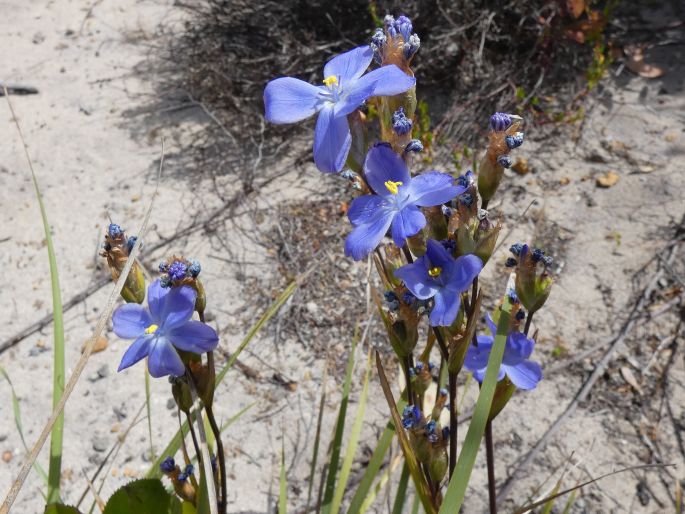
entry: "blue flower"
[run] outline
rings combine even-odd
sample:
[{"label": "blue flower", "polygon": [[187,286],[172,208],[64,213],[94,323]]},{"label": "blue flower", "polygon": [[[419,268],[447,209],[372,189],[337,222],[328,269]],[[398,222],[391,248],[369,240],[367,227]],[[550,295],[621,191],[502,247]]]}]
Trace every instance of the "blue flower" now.
[{"label": "blue flower", "polygon": [[132,303],[125,304],[117,308],[113,315],[113,328],[117,336],[127,339],[135,339],[122,358],[118,371],[128,368],[142,359],[148,356],[148,368],[151,375],[157,378],[167,375],[184,376],[185,367],[175,348],[199,354],[213,350],[218,345],[218,336],[213,328],[199,321],[191,320],[195,308],[196,292],[191,286],[164,288],[158,279],[148,287],[148,308]]},{"label": "blue flower", "polygon": [[438,241],[428,239],[426,254],[412,263],[401,267],[395,271],[395,276],[401,279],[408,288],[418,299],[425,300],[429,298],[434,298],[434,306],[431,311],[429,319],[432,326],[450,326],[456,318],[460,307],[460,295],[469,288],[475,277],[480,273],[483,265],[481,259],[471,254],[462,256],[454,259]]},{"label": "blue flower", "polygon": [[187,270],[187,266],[184,262],[178,261],[173,261],[168,268],[167,273],[170,280],[174,281],[178,281],[183,280],[186,276]]},{"label": "blue flower", "polygon": [[368,151],[364,166],[364,170],[367,182],[376,194],[360,196],[354,199],[349,208],[348,217],[354,228],[347,238],[345,244],[345,254],[356,260],[361,260],[376,248],[390,228],[393,240],[398,247],[404,246],[405,239],[418,233],[426,224],[426,218],[419,208],[439,205],[450,200],[463,192],[463,188],[454,185],[454,180],[450,175],[437,172],[427,172],[412,178],[405,162],[388,144],[380,143]]},{"label": "blue flower", "polygon": [[173,457],[167,457],[160,465],[160,470],[165,473],[169,473],[173,472],[176,468],[176,465]]},{"label": "blue flower", "polygon": [[[534,389],[542,378],[542,372],[539,364],[528,360],[533,350],[535,342],[524,334],[520,332],[515,331],[508,334],[505,346],[503,358],[498,377],[498,381],[503,379],[506,375],[516,388],[524,390]],[[491,317],[487,315],[487,324],[492,336],[478,335],[477,339],[478,347],[470,345],[467,351],[464,364],[465,368],[473,373],[474,378],[480,382],[483,381],[497,328]]]},{"label": "blue flower", "polygon": [[364,74],[374,56],[370,46],[362,46],[332,58],[325,66],[323,85],[316,86],[295,78],[289,77],[278,78],[268,83],[264,91],[265,117],[270,123],[283,124],[298,122],[319,112],[315,130],[313,153],[317,168],[323,172],[338,172],[343,168],[351,145],[351,137],[347,116],[371,96],[392,96],[406,91],[415,84],[415,79],[407,75],[394,65],[385,66]]}]

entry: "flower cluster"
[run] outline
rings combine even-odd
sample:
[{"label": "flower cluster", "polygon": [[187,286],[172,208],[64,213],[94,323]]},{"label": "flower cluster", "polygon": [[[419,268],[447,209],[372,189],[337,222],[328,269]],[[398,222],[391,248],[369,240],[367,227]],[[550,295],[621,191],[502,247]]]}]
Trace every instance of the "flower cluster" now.
[{"label": "flower cluster", "polygon": [[[111,222],[107,230],[102,248],[101,256],[106,258],[107,263],[114,281],[118,280],[120,275],[137,240],[136,236],[127,237],[120,225]],[[128,302],[142,303],[145,296],[145,283],[144,274],[142,269],[138,262],[134,262],[128,275],[121,293],[122,297]]]}]

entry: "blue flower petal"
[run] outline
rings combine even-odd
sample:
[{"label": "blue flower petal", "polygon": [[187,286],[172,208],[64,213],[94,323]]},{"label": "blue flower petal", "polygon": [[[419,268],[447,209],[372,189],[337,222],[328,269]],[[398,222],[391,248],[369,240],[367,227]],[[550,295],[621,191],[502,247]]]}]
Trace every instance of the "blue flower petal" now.
[{"label": "blue flower petal", "polygon": [[425,300],[431,298],[436,294],[440,287],[428,274],[428,261],[425,257],[421,257],[413,263],[405,265],[397,269],[394,273],[395,277],[401,279],[414,296],[421,300]]},{"label": "blue flower petal", "polygon": [[484,370],[487,366],[488,361],[494,340],[492,337],[486,336],[477,336],[478,346],[470,345],[468,347],[464,362],[464,366],[468,371],[475,372],[478,370]]},{"label": "blue flower petal", "polygon": [[371,81],[365,80],[370,74],[366,74],[360,79],[353,82],[345,88],[342,98],[334,104],[334,116],[337,117],[345,116],[357,109],[363,102],[373,95],[375,83]]},{"label": "blue flower petal", "polygon": [[186,323],[171,330],[164,334],[172,343],[176,347],[182,350],[199,354],[214,350],[218,343],[218,335],[212,327],[200,321],[191,320]]},{"label": "blue flower petal", "polygon": [[183,324],[191,318],[195,308],[195,303],[197,292],[191,286],[185,285],[181,286],[171,287],[164,289],[164,294],[157,299],[155,308],[153,311],[150,294],[148,301],[153,315],[153,319],[156,318],[155,313],[155,309],[158,315],[159,332],[163,333]]},{"label": "blue flower petal", "polygon": [[311,116],[319,110],[323,104],[323,90],[302,80],[290,77],[283,77],[270,81],[264,91],[265,118],[271,123],[280,124],[298,122]]},{"label": "blue flower petal", "polygon": [[542,371],[540,366],[538,363],[530,361],[524,361],[514,366],[503,365],[502,367],[506,374],[514,385],[518,388],[524,390],[529,390],[534,389],[542,378]]},{"label": "blue flower petal", "polygon": [[493,337],[496,335],[497,327],[492,318],[490,314],[491,313],[486,313],[485,317],[487,326]]},{"label": "blue flower petal", "polygon": [[156,336],[150,335],[145,335],[136,339],[129,347],[125,353],[119,366],[117,371],[121,371],[133,365],[148,355],[151,345],[151,340]]},{"label": "blue flower petal", "polygon": [[466,188],[454,185],[454,178],[447,174],[438,172],[427,172],[413,178],[410,183],[407,190],[411,203],[423,207],[435,206],[445,203],[449,201],[466,190]]},{"label": "blue flower petal", "polygon": [[406,238],[417,234],[426,224],[426,220],[424,215],[417,206],[410,204],[400,211],[394,217],[392,224],[392,237],[396,246],[399,248],[404,247]]},{"label": "blue flower petal", "polygon": [[513,332],[508,335],[503,360],[504,364],[509,365],[515,365],[527,359],[532,353],[534,346],[534,340],[529,338],[524,334],[520,332]]},{"label": "blue flower petal", "polygon": [[128,303],[120,306],[115,310],[112,316],[113,328],[116,335],[122,338],[128,339],[135,338],[144,334],[146,329],[153,324],[149,311],[144,307],[140,305],[132,303]]},{"label": "blue flower petal", "polygon": [[179,377],[185,375],[185,367],[180,357],[168,339],[158,336],[154,340],[149,352],[148,361],[148,368],[151,376],[158,378],[168,375]]},{"label": "blue flower petal", "polygon": [[431,311],[429,319],[432,326],[450,326],[456,319],[460,306],[460,293],[456,291],[446,288],[442,288],[434,295],[434,306]]},{"label": "blue flower petal", "polygon": [[471,284],[477,275],[479,274],[483,267],[481,259],[475,255],[469,254],[457,258],[450,270],[448,287],[453,290],[461,292],[465,291]]},{"label": "blue flower petal", "polygon": [[315,164],[320,171],[328,173],[332,173],[340,171],[343,167],[348,155],[352,140],[347,119],[344,117],[334,118],[334,108],[329,107],[322,109],[318,117],[315,129],[313,151]]},{"label": "blue flower petal", "polygon": [[364,169],[366,180],[374,191],[379,195],[385,197],[391,197],[392,194],[385,185],[386,181],[397,182],[402,182],[403,185],[407,186],[411,180],[409,171],[405,162],[389,145],[380,143],[374,146],[368,151],[364,165]]},{"label": "blue flower petal", "polygon": [[362,259],[377,247],[389,229],[393,219],[393,214],[385,211],[379,211],[377,215],[369,222],[356,226],[348,236],[345,242],[345,255],[352,258],[357,261]]},{"label": "blue flower petal", "polygon": [[370,222],[379,212],[383,208],[384,200],[382,197],[375,195],[364,195],[354,199],[350,205],[347,215],[352,225],[355,226]]},{"label": "blue flower petal", "polygon": [[343,87],[361,77],[369,66],[373,58],[373,52],[369,45],[358,47],[332,58],[324,67],[324,79],[331,76],[335,76]]},{"label": "blue flower petal", "polygon": [[442,244],[432,239],[428,239],[426,245],[426,255],[430,263],[430,267],[436,266],[441,268],[448,271],[450,267],[454,265],[454,260]]},{"label": "blue flower petal", "polygon": [[375,86],[373,96],[391,96],[403,93],[415,85],[416,79],[408,75],[395,65],[391,64],[377,69],[365,75],[362,79],[371,80],[375,81]]}]

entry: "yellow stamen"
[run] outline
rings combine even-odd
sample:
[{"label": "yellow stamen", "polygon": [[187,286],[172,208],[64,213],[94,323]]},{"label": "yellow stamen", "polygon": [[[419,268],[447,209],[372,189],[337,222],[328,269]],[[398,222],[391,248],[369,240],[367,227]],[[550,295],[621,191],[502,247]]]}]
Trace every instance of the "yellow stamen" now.
[{"label": "yellow stamen", "polygon": [[399,181],[395,182],[391,181],[386,181],[384,184],[388,191],[395,195],[398,194],[398,188],[403,185],[403,182]]},{"label": "yellow stamen", "polygon": [[442,270],[442,268],[440,267],[432,267],[434,268],[430,268],[428,272],[431,277],[437,277],[441,274]]},{"label": "yellow stamen", "polygon": [[151,334],[155,333],[158,328],[158,325],[154,324],[153,324],[146,328],[145,333],[147,334]]},{"label": "yellow stamen", "polygon": [[338,84],[338,80],[336,75],[332,75],[327,77],[323,80],[324,85],[330,88],[331,87]]}]

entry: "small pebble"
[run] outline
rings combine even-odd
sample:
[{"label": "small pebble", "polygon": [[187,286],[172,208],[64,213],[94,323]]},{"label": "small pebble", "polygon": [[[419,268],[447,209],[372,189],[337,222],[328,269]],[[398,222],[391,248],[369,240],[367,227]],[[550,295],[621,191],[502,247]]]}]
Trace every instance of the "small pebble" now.
[{"label": "small pebble", "polygon": [[13,455],[11,451],[4,451],[2,455],[2,459],[5,463],[9,463],[12,459]]},{"label": "small pebble", "polygon": [[95,451],[99,452],[103,452],[107,450],[109,446],[107,438],[102,435],[96,435],[93,440],[92,446]]}]

